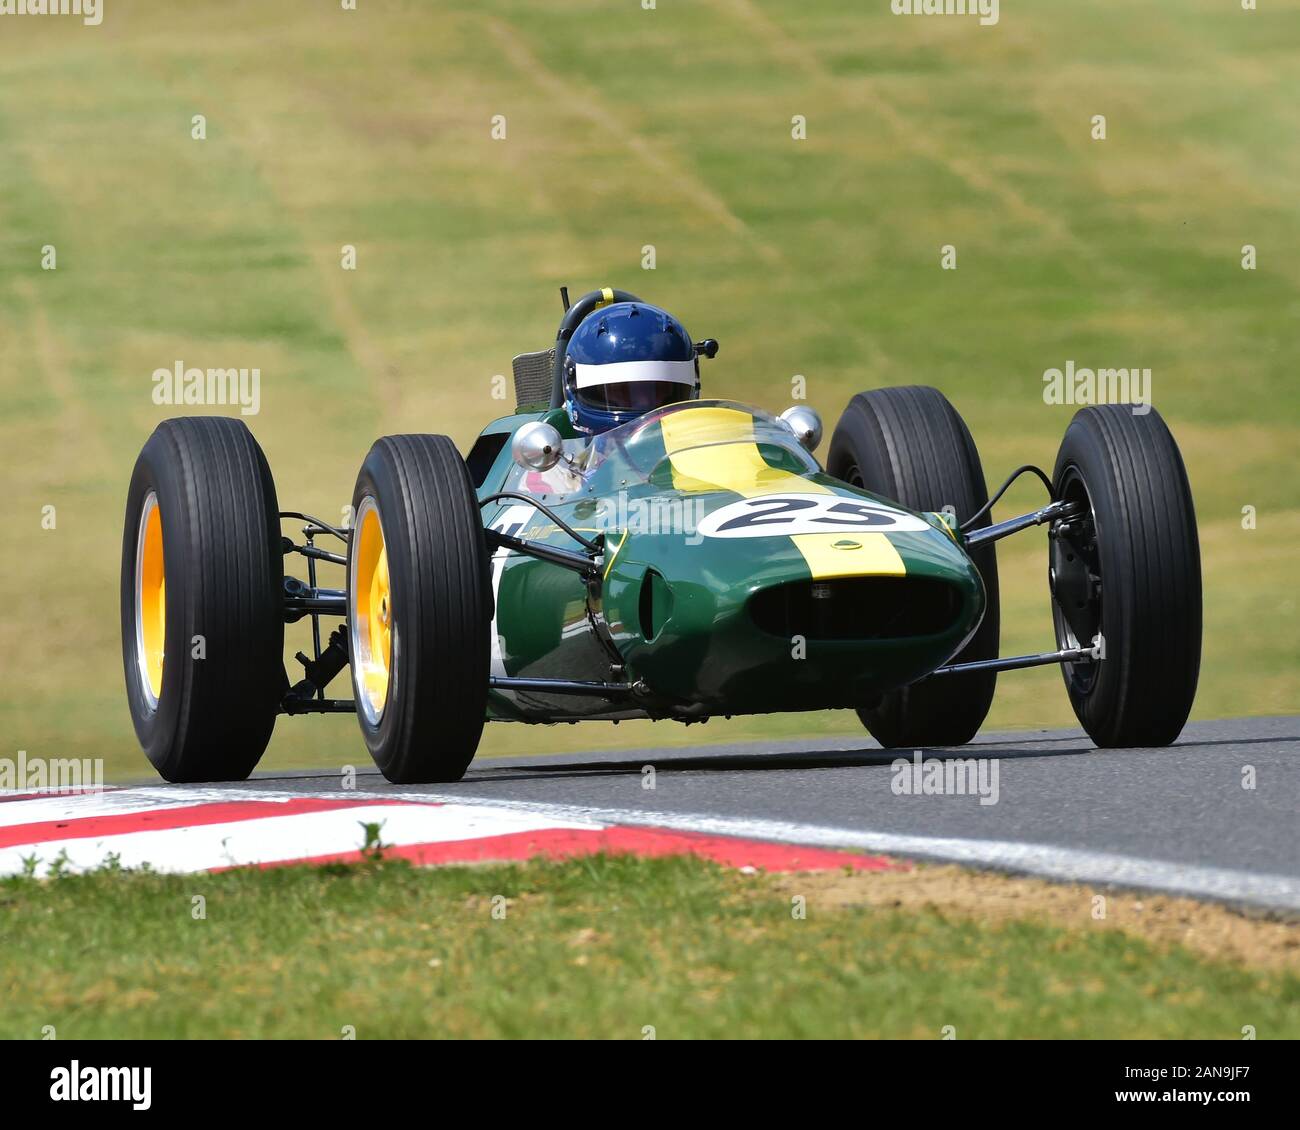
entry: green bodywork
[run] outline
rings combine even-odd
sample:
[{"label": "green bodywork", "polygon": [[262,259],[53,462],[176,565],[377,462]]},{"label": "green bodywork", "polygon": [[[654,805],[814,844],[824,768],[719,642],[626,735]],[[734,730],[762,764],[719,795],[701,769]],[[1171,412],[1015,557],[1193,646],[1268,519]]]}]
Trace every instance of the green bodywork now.
[{"label": "green bodywork", "polygon": [[[480,500],[504,490],[530,494],[586,536],[604,535],[603,584],[592,594],[577,572],[502,548],[491,559],[495,604],[493,675],[516,677],[638,683],[633,701],[492,690],[489,717],[540,722],[586,718],[673,717],[687,721],[711,716],[861,706],[883,691],[915,681],[951,659],[977,628],[985,609],[984,584],[944,515],[916,514],[825,474],[782,423],[758,410],[723,402],[691,402],[654,413],[590,441],[575,435],[562,410],[504,417],[486,427],[479,444],[498,451],[478,486]],[[535,542],[576,550],[574,540],[527,503],[507,498],[483,505],[484,525]],[[553,424],[565,438],[566,461],[543,475],[512,462],[509,436],[535,419]],[[888,532],[850,527],[863,503]],[[811,515],[829,531],[796,536],[782,532]]]}]

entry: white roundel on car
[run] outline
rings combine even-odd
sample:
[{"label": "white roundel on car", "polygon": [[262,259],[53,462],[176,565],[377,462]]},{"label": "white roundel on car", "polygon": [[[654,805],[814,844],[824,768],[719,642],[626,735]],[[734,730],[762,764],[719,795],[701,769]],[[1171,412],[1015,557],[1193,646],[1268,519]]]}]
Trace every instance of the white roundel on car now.
[{"label": "white roundel on car", "polygon": [[738,500],[713,511],[698,524],[698,532],[701,536],[720,538],[746,538],[816,534],[925,531],[933,528],[928,522],[911,514],[865,499],[829,494],[793,494],[765,495]]}]

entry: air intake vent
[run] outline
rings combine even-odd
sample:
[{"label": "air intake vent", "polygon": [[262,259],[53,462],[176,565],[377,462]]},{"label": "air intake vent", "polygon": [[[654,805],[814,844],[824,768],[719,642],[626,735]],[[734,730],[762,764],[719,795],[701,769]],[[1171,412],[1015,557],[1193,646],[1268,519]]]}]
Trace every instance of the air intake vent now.
[{"label": "air intake vent", "polygon": [[513,358],[512,363],[518,410],[543,410],[550,407],[555,351],[553,347],[543,351],[518,355]]},{"label": "air intake vent", "polygon": [[674,601],[672,589],[660,574],[651,568],[646,573],[642,583],[639,601],[639,617],[642,634],[647,641],[653,641],[658,635],[671,615]]},{"label": "air intake vent", "polygon": [[858,577],[794,582],[759,591],[750,598],[748,608],[753,621],[763,631],[786,638],[800,635],[809,640],[872,640],[897,639],[938,634],[952,627],[962,609],[960,592],[947,582],[926,578],[894,577]]}]

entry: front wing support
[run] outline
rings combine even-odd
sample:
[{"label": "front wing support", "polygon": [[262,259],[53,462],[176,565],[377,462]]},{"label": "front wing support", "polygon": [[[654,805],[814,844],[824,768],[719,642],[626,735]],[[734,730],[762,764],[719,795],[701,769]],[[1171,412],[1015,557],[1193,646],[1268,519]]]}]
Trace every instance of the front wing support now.
[{"label": "front wing support", "polygon": [[953,664],[935,669],[928,678],[979,671],[999,671],[1020,669],[1057,664],[1094,661],[1102,658],[1101,636],[1093,646],[1062,649],[1058,651]]},{"label": "front wing support", "polygon": [[964,534],[963,543],[965,550],[970,551],[982,545],[996,541],[1027,528],[1074,517],[1080,510],[1079,504],[1063,501],[1056,501],[1034,512],[975,530]]}]

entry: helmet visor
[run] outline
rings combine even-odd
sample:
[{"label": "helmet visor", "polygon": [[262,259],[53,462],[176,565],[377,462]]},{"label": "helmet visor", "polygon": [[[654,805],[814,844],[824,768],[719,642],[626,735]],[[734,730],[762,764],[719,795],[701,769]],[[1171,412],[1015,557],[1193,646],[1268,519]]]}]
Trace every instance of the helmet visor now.
[{"label": "helmet visor", "polygon": [[576,365],[574,394],[582,405],[598,410],[641,413],[690,399],[694,396],[696,384],[695,361],[667,361],[628,362],[605,365]]},{"label": "helmet visor", "polygon": [[628,382],[592,386],[577,389],[578,400],[586,406],[603,411],[628,411],[640,413],[690,399],[694,391],[693,385],[666,381],[652,381],[635,383]]}]

